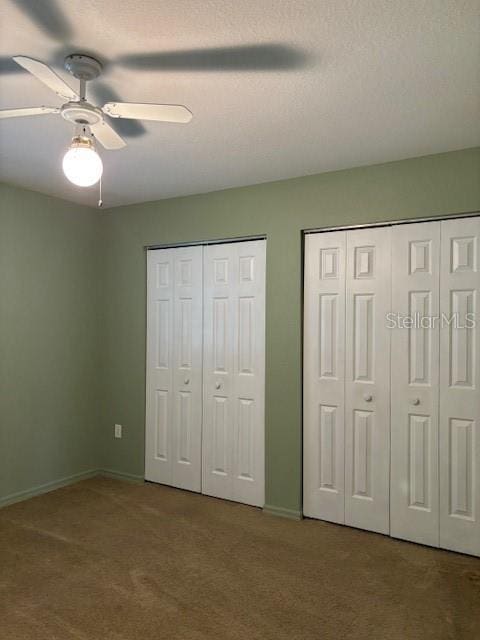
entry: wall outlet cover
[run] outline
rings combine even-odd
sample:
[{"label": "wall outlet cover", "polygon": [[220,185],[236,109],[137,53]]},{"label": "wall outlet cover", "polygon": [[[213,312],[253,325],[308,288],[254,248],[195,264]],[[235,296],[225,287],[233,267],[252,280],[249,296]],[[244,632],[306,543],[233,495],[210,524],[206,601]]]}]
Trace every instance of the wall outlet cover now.
[{"label": "wall outlet cover", "polygon": [[115,438],[122,438],[122,425],[118,424],[115,424],[115,433],[114,431]]}]

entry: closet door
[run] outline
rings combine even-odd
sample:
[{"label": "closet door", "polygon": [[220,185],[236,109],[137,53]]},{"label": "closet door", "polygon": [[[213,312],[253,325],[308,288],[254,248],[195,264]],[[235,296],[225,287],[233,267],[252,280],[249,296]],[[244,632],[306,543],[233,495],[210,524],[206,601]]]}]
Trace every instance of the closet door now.
[{"label": "closet door", "polygon": [[479,386],[480,366],[480,320],[479,316],[480,292],[480,217],[445,221],[441,223],[442,246],[441,250],[440,301],[441,311],[445,319],[442,324],[440,341],[440,546],[457,551],[480,555],[480,390]]},{"label": "closet door", "polygon": [[202,373],[202,246],[190,247],[149,251],[147,255],[147,345],[146,452],[146,479],[194,491],[201,490]]},{"label": "closet door", "polygon": [[258,506],[264,505],[264,426],[265,276],[265,240],[206,246],[204,250],[204,413],[203,438],[203,493]]},{"label": "closet door", "polygon": [[390,447],[390,333],[387,327],[386,318],[391,306],[391,277],[390,228],[373,228],[347,232],[346,305],[345,435],[345,524],[382,533],[389,533],[389,469]]},{"label": "closet door", "polygon": [[203,279],[202,274],[203,246],[192,246],[175,249],[174,278],[173,385],[174,414],[173,419],[173,471],[172,484],[177,487],[199,492],[201,488],[201,444],[202,422],[203,317]]},{"label": "closet door", "polygon": [[392,229],[392,313],[389,319],[392,340],[391,397],[391,535],[397,537],[434,546],[439,546],[438,412],[439,396],[439,321],[440,222],[399,225]]},{"label": "closet door", "polygon": [[340,523],[345,522],[344,501],[344,390],[345,334],[345,266],[346,232],[308,234],[305,239],[304,304],[304,435],[303,439],[304,459],[304,515]]}]

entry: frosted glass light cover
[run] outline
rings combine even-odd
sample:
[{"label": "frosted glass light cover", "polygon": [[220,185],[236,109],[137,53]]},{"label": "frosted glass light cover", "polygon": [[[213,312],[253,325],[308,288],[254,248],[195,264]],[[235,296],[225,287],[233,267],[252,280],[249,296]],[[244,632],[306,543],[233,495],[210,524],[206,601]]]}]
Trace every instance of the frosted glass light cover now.
[{"label": "frosted glass light cover", "polygon": [[103,172],[103,164],[101,158],[94,149],[86,147],[73,147],[67,151],[63,159],[63,170],[66,177],[74,184],[81,187],[86,187],[91,186],[98,182]]}]

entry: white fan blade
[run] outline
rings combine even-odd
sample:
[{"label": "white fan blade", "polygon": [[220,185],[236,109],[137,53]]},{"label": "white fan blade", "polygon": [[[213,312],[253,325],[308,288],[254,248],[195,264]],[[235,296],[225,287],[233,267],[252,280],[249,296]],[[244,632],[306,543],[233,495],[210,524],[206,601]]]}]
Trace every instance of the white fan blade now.
[{"label": "white fan blade", "polygon": [[14,56],[13,60],[37,78],[41,82],[57,94],[60,98],[70,101],[75,101],[79,100],[78,94],[68,85],[47,65],[39,61],[23,56]]},{"label": "white fan blade", "polygon": [[90,125],[90,129],[95,137],[106,149],[113,150],[119,149],[125,147],[126,143],[107,122],[101,121],[94,125]]},{"label": "white fan blade", "polygon": [[131,103],[108,102],[101,109],[110,116],[116,118],[125,118],[158,121],[178,123],[188,123],[192,118],[192,114],[185,106],[179,105],[170,105]]},{"label": "white fan blade", "polygon": [[50,114],[55,113],[59,113],[60,109],[56,107],[48,107],[43,106],[39,107],[21,108],[14,109],[0,110],[0,119],[5,118],[10,118],[32,116]]}]

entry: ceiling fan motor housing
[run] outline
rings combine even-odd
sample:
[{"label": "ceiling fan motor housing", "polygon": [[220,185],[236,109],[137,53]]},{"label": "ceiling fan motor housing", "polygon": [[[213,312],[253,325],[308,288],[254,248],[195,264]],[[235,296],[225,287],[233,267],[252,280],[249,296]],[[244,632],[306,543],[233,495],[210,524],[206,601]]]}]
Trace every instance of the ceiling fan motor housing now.
[{"label": "ceiling fan motor housing", "polygon": [[103,120],[103,118],[101,110],[85,101],[80,102],[69,102],[63,105],[61,109],[61,114],[64,119],[75,125],[87,125],[92,126]]},{"label": "ceiling fan motor housing", "polygon": [[110,124],[104,114],[113,118],[142,119],[160,122],[187,123],[193,118],[191,113],[184,105],[107,102],[101,109],[88,102],[86,88],[88,82],[98,77],[102,70],[101,62],[90,56],[82,54],[71,54],[65,60],[65,68],[80,82],[78,92],[73,89],[48,65],[36,59],[21,55],[12,57],[15,62],[35,77],[60,98],[66,101],[61,107],[32,107],[16,109],[0,109],[0,118],[11,118],[58,113],[75,128],[75,134],[95,138],[106,149],[113,150],[125,147],[126,143]]},{"label": "ceiling fan motor housing", "polygon": [[66,57],[64,64],[66,70],[79,80],[90,81],[98,77],[102,70],[102,66],[100,62],[93,57],[82,54],[73,54]]}]

